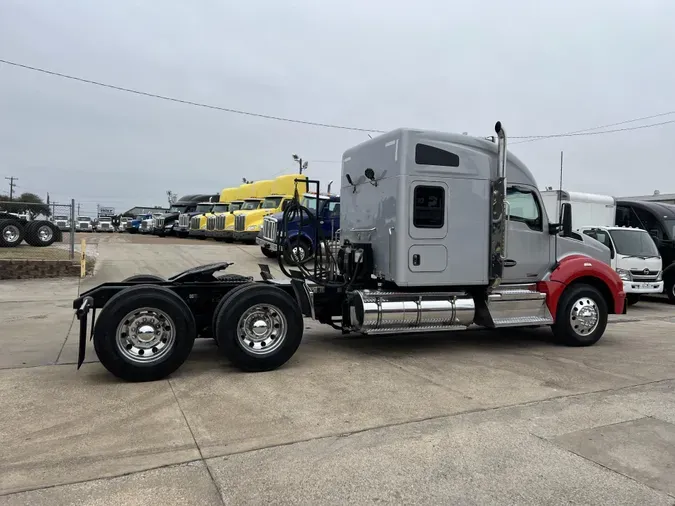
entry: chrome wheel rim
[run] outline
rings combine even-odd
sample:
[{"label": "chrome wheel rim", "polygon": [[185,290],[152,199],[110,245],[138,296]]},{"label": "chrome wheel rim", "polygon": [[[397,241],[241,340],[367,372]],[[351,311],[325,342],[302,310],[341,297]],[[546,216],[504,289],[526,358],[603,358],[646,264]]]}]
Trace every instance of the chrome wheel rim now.
[{"label": "chrome wheel rim", "polygon": [[304,261],[306,255],[305,250],[305,249],[300,246],[295,246],[291,248],[291,258],[296,262],[300,262]]},{"label": "chrome wheel rim", "polygon": [[164,312],[155,308],[143,307],[129,312],[121,321],[117,328],[116,335],[116,345],[121,355],[127,360],[134,363],[145,364],[156,363],[166,357],[174,346],[176,335],[174,321]]},{"label": "chrome wheel rim", "polygon": [[237,326],[237,334],[239,345],[248,353],[258,356],[268,355],[275,352],[283,343],[286,337],[287,331],[287,322],[285,317],[281,311],[275,306],[268,304],[257,304],[246,310],[239,319]]},{"label": "chrome wheel rim", "polygon": [[11,243],[17,242],[20,235],[20,231],[18,227],[14,225],[7,225],[3,230],[3,237],[6,242]]},{"label": "chrome wheel rim", "polygon": [[38,228],[38,232],[37,233],[38,237],[41,242],[47,242],[51,240],[53,236],[53,232],[51,228],[45,225]]},{"label": "chrome wheel rim", "polygon": [[592,298],[584,297],[577,300],[572,307],[569,318],[570,324],[575,333],[581,336],[588,336],[597,328],[599,321],[599,310],[596,303]]}]

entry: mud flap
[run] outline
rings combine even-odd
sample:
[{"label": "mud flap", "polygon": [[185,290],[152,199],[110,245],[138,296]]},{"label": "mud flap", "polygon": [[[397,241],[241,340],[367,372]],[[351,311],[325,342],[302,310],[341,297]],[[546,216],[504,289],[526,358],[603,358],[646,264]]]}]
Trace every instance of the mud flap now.
[{"label": "mud flap", "polygon": [[291,281],[291,285],[295,294],[297,301],[303,315],[315,319],[315,314],[312,295],[304,280],[293,278]]},{"label": "mud flap", "polygon": [[[85,358],[86,347],[87,327],[89,310],[93,308],[93,299],[90,297],[85,297],[82,304],[78,310],[77,308],[76,315],[80,324],[77,369],[79,370]],[[95,318],[95,308],[92,314],[92,322],[91,331],[93,336],[93,329]]]}]

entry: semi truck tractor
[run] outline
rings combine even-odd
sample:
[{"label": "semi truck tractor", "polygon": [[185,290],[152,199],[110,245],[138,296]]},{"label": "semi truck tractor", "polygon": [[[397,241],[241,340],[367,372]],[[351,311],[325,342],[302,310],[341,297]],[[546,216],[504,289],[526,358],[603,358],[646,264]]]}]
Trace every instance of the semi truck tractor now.
[{"label": "semi truck tractor", "polygon": [[647,231],[653,239],[661,256],[663,269],[662,276],[664,283],[664,291],[667,295],[670,303],[675,304],[675,205],[635,200],[627,200],[621,199],[617,200],[616,219],[617,225],[639,228]]},{"label": "semi truck tractor", "polygon": [[226,215],[224,240],[231,243],[234,239],[235,222],[243,223],[247,214],[258,209],[262,206],[265,197],[271,193],[273,180],[262,180],[252,184],[253,197],[245,199],[240,209],[231,213]]},{"label": "semi truck tractor", "polygon": [[226,232],[226,224],[228,221],[228,216],[241,209],[244,203],[245,199],[255,197],[254,189],[252,184],[244,184],[237,188],[229,207],[227,213],[219,214],[216,218],[215,227],[214,231],[209,235],[220,241],[225,240]]},{"label": "semi truck tractor", "polygon": [[215,212],[223,213],[229,211],[229,200],[223,200],[224,197],[227,198],[229,192],[234,189],[227,188],[221,191],[219,201],[214,204],[209,211],[202,214],[195,214],[190,218],[189,237],[201,239],[206,239],[206,234],[207,224],[209,217],[213,216]]},{"label": "semi truck tractor", "polygon": [[[285,255],[285,262],[291,265],[299,262],[303,262],[311,258],[316,248],[315,228],[312,220],[298,213],[284,221],[284,213],[281,212],[264,217],[263,225],[256,239],[256,243],[261,246],[261,251],[267,258],[276,258],[280,252]],[[313,193],[305,193],[302,197],[301,206],[311,212],[313,216],[317,216],[320,227],[319,237],[337,239],[340,227],[340,196],[328,194],[318,196]],[[286,229],[279,232],[279,224],[286,222]],[[279,233],[284,240],[279,245],[277,239]]]},{"label": "semi truck tractor", "polygon": [[113,218],[109,216],[99,216],[95,225],[95,232],[114,232]]},{"label": "semi truck tractor", "polygon": [[76,223],[75,228],[77,232],[94,232],[94,223],[93,219],[89,216],[78,216],[76,219]]},{"label": "semi truck tractor", "polygon": [[148,219],[152,216],[151,213],[145,213],[147,214],[138,215],[134,218],[127,221],[125,227],[127,232],[133,234],[140,232],[141,225],[144,220]]},{"label": "semi truck tractor", "polygon": [[193,211],[181,213],[178,220],[178,224],[175,230],[178,237],[188,237],[190,229],[193,224],[193,219],[197,216],[197,228],[199,223],[199,217],[205,213],[210,212],[213,207],[214,202],[210,200],[207,201],[199,202]]},{"label": "semi truck tractor", "polygon": [[[337,253],[317,246],[317,261],[288,268],[280,254],[279,267],[288,277],[275,279],[266,263],[260,266],[260,280],[224,272],[231,264],[225,261],[193,268],[166,279],[145,275],[100,285],[82,293],[73,303],[80,326],[78,366],[83,362],[89,331],[100,363],[115,376],[132,382],[164,379],[186,361],[196,337],[215,338],[219,351],[235,366],[246,371],[266,371],[280,367],[294,355],[302,340],[305,316],[345,333],[390,334],[464,331],[473,328],[550,326],[556,338],[569,346],[593,346],[604,334],[609,314],[625,312],[625,295],[620,277],[609,265],[610,251],[596,240],[573,231],[571,204],[563,202],[561,223],[550,223],[532,172],[512,154],[507,154],[505,128],[496,123],[497,143],[466,135],[407,129],[394,130],[347,150],[342,157],[340,225],[341,244]],[[311,216],[296,199],[283,211],[286,218],[300,211]],[[319,222],[314,218],[315,236],[321,242]],[[319,181],[309,181],[317,193],[321,193]]]},{"label": "semi truck tractor", "polygon": [[62,215],[58,215],[53,217],[53,223],[62,231],[70,231],[70,217],[68,216]]},{"label": "semi truck tractor", "polygon": [[231,202],[228,213],[217,218],[215,231],[214,235],[217,240],[225,240],[225,236],[229,236],[229,241],[231,241],[231,231],[226,232],[226,225],[233,223],[233,213],[241,209],[246,199],[255,199],[255,190],[252,183],[246,183],[237,188],[236,199]]},{"label": "semi truck tractor", "polygon": [[[179,228],[179,223],[181,215],[194,212],[199,202],[207,202],[214,196],[207,194],[190,194],[182,197],[171,206],[168,212],[164,213],[157,217],[153,234],[161,236],[172,235],[176,235]],[[187,228],[188,219],[185,223]]]},{"label": "semi truck tractor", "polygon": [[237,206],[238,210],[241,204],[237,202],[238,194],[238,188],[226,188],[221,191],[219,204],[215,206],[213,212],[208,215],[206,222],[206,227],[205,236],[208,238],[216,238],[216,227],[219,217],[223,216],[223,229],[224,227],[224,216],[229,212],[231,208]]},{"label": "semi truck tractor", "polygon": [[240,218],[236,216],[234,224],[234,232],[233,237],[235,241],[240,241],[254,244],[261,229],[264,217],[276,213],[283,211],[288,202],[293,198],[296,186],[302,195],[309,190],[306,186],[295,182],[305,180],[308,178],[299,174],[291,174],[277,177],[272,183],[271,188],[271,192],[266,196],[258,209],[249,211]]},{"label": "semi truck tractor", "polygon": [[612,196],[566,191],[546,191],[541,194],[548,214],[555,221],[560,202],[569,202],[573,211],[573,230],[585,234],[607,246],[610,251],[610,264],[623,281],[627,303],[631,305],[637,303],[642,295],[659,294],[663,291],[662,270],[662,259],[652,239],[646,231],[638,228],[619,227],[615,225],[616,209],[616,201]]}]

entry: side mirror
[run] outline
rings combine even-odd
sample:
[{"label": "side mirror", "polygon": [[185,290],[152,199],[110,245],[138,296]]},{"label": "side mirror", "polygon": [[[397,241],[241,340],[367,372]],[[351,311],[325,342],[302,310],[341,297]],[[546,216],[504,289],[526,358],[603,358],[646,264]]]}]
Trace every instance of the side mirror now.
[{"label": "side mirror", "polygon": [[563,203],[561,207],[561,218],[562,230],[563,236],[570,236],[572,232],[572,209],[570,203]]}]

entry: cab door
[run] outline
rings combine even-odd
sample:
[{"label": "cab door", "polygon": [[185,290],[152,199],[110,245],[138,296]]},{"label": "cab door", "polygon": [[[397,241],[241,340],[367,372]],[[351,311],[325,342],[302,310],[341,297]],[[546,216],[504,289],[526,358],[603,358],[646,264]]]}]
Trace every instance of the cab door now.
[{"label": "cab door", "polygon": [[503,275],[503,283],[527,283],[535,282],[541,279],[550,267],[551,241],[551,236],[548,231],[548,224],[539,195],[534,189],[524,186],[512,185],[507,188],[507,230],[506,257]]}]

